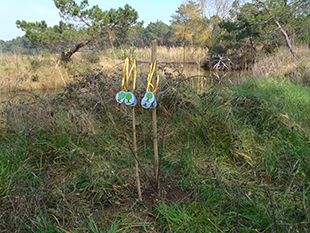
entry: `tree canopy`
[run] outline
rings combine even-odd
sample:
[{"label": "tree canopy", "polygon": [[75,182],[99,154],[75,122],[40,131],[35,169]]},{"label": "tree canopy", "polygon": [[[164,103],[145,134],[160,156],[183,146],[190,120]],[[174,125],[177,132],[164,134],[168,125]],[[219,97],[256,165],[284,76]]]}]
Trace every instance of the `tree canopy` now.
[{"label": "tree canopy", "polygon": [[0,40],[0,54],[2,53],[6,53],[25,54],[36,54],[37,52],[37,50],[35,46],[24,36],[20,37],[18,37],[14,39],[7,41]]},{"label": "tree canopy", "polygon": [[238,41],[246,39],[252,44],[251,46],[254,50],[257,46],[264,47],[267,52],[272,52],[277,46],[286,45],[292,49],[291,40],[304,34],[308,29],[310,17],[309,10],[309,1],[303,0],[268,0],[264,1],[260,0],[254,0],[251,2],[247,2],[243,4],[239,0],[234,3],[231,13],[234,20],[224,22],[223,20],[220,25],[225,31],[227,36],[228,34],[233,37]]},{"label": "tree canopy", "polygon": [[174,39],[179,40],[183,42],[183,47],[189,44],[194,45],[201,45],[205,43],[211,36],[212,29],[209,24],[209,20],[207,19],[201,6],[197,1],[188,1],[182,4],[181,4],[175,14],[170,17],[172,18],[171,23],[172,26],[175,30]]},{"label": "tree canopy", "polygon": [[63,52],[66,51],[65,57],[69,58],[77,51],[81,48],[90,43],[98,42],[103,46],[107,44],[112,47],[123,43],[131,30],[142,26],[143,22],[138,22],[138,14],[132,7],[127,4],[122,8],[106,10],[100,9],[98,5],[89,8],[88,0],[84,0],[79,4],[72,0],[54,0],[55,6],[59,9],[59,13],[63,21],[60,21],[59,24],[52,27],[48,27],[45,21],[35,22],[35,23],[17,20],[17,27],[26,32],[26,36],[33,44]]},{"label": "tree canopy", "polygon": [[151,46],[151,44],[152,40],[156,39],[159,46],[165,46],[169,47],[174,46],[178,46],[178,43],[173,41],[172,38],[174,31],[172,27],[166,24],[161,21],[157,21],[154,23],[152,22],[148,24],[149,25],[145,28],[140,28],[140,30],[134,32],[128,39],[128,40],[127,44],[139,47],[142,47]]}]

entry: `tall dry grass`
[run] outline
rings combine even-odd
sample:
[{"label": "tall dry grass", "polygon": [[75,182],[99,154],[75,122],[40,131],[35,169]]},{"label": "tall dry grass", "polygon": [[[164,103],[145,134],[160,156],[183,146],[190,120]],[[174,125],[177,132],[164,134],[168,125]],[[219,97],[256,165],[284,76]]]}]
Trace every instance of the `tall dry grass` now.
[{"label": "tall dry grass", "polygon": [[[72,61],[67,64],[58,64],[59,59],[59,55],[51,55],[46,57],[39,55],[34,56],[20,55],[15,54],[11,55],[5,55],[0,57],[0,92],[14,92],[20,90],[33,90],[58,89],[73,81],[77,75],[94,72],[107,71],[123,61],[123,57],[127,54],[133,55],[139,60],[150,61],[151,48],[137,49],[130,53],[127,49],[107,50],[103,53],[77,53],[72,57]],[[182,63],[184,53],[185,51],[185,62],[200,65],[208,55],[206,50],[190,48],[185,50],[179,47],[165,48],[167,47],[157,47],[157,60],[160,62],[173,62]],[[144,67],[142,65],[143,72],[148,72],[148,65]]]},{"label": "tall dry grass", "polygon": [[252,76],[256,77],[278,76],[279,77],[284,76],[288,76],[295,79],[297,81],[304,81],[302,80],[303,73],[310,69],[310,50],[308,45],[299,45],[295,47],[296,54],[300,57],[299,58],[293,57],[288,48],[284,47],[279,48],[276,53],[266,55],[263,57],[257,60],[253,66],[252,71]]},{"label": "tall dry grass", "polygon": [[[134,55],[139,60],[150,61],[151,52],[151,48],[138,48],[130,52],[129,49],[107,50],[105,52],[96,54],[90,53],[89,54],[77,53],[72,57],[72,61],[65,65],[58,65],[59,56],[55,55],[44,57],[39,55],[35,56],[17,55],[17,54],[0,56],[0,92],[14,92],[19,90],[58,89],[73,81],[77,75],[94,72],[107,71],[123,61],[123,57],[127,54]],[[283,47],[273,54],[266,55],[257,60],[248,74],[257,77],[265,77],[270,75],[277,76],[287,76],[297,81],[310,82],[310,53],[308,45],[299,45],[294,48],[301,59],[297,59],[292,56],[287,48]],[[207,50],[191,48],[185,50],[180,47],[174,47],[170,48],[164,47],[157,47],[157,60],[160,62],[172,62],[183,63],[183,56],[185,51],[185,62],[194,64],[196,70],[196,64],[198,68],[208,56]],[[141,65],[139,69],[145,73],[149,70],[148,65]]]},{"label": "tall dry grass", "polygon": [[[169,48],[161,46],[157,48],[157,54],[156,54],[158,62],[183,62],[184,51],[185,53],[185,62],[190,63],[200,63],[206,58],[208,54],[206,50],[199,48],[186,48],[185,50],[181,47],[173,47]],[[137,58],[141,59],[142,60],[150,60],[150,55],[151,49],[149,48],[140,48],[135,51],[136,53]]]},{"label": "tall dry grass", "polygon": [[[162,46],[158,46],[156,54],[157,60],[160,62],[176,62],[182,63],[184,54],[185,52],[185,62],[190,63],[200,63],[204,61],[208,54],[207,50],[199,48],[186,48],[185,50],[181,47],[172,47],[170,48]],[[107,68],[110,63],[110,66],[122,61],[122,59],[126,54],[135,56],[139,60],[146,61],[150,61],[151,55],[151,47],[146,47],[144,48],[129,49],[127,48],[113,49],[109,49],[104,52],[100,58],[100,64]]]},{"label": "tall dry grass", "polygon": [[57,65],[58,61],[57,56],[43,57],[38,55],[36,56],[19,55],[16,54],[12,55],[5,55],[0,58],[0,92],[12,92],[20,90],[28,90],[49,89],[62,87],[74,79],[74,75],[78,73],[72,69],[68,69],[62,66]]}]

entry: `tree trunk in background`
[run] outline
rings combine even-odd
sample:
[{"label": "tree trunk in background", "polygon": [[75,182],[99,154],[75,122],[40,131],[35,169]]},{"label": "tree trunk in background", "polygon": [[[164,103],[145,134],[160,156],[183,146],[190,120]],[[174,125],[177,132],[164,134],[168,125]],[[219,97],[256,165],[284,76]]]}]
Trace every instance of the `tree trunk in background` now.
[{"label": "tree trunk in background", "polygon": [[278,21],[278,20],[273,17],[273,20],[277,26],[278,27],[285,38],[287,46],[290,50],[294,57],[300,58],[298,56],[298,54],[297,56],[293,48],[289,37],[285,30],[283,29]]},{"label": "tree trunk in background", "polygon": [[69,51],[65,53],[66,52],[62,52],[61,56],[61,60],[65,62],[68,62],[73,54],[77,52],[80,49],[89,43],[94,39],[94,37],[89,40],[85,42],[80,43],[76,45]]},{"label": "tree trunk in background", "polygon": [[263,0],[257,0],[257,2],[262,4],[264,6],[265,10],[267,10],[269,15],[273,18],[272,19],[280,30],[283,35],[285,38],[287,46],[290,50],[293,56],[298,58],[299,59],[298,55],[295,52],[293,48],[289,37],[285,30],[284,30],[277,19],[271,15],[269,8],[266,6]]}]

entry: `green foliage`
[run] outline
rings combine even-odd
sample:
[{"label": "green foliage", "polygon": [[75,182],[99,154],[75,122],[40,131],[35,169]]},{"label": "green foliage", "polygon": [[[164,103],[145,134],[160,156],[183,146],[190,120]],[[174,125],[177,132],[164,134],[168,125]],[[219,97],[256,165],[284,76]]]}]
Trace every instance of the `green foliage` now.
[{"label": "green foliage", "polygon": [[35,46],[33,46],[29,39],[25,36],[21,37],[17,37],[16,39],[14,39],[7,41],[0,40],[0,52],[5,53],[17,54],[21,54],[34,55],[38,53],[38,52]]},{"label": "green foliage", "polygon": [[30,59],[30,69],[31,71],[35,71],[42,66],[42,62],[39,60],[35,58],[34,59]]},{"label": "green foliage", "polygon": [[212,27],[210,27],[211,21],[205,16],[202,8],[198,1],[188,1],[187,3],[181,4],[175,14],[170,17],[172,17],[171,24],[175,31],[174,36],[175,41],[182,41],[184,47],[185,46],[190,44],[193,45],[198,45],[203,46],[210,40],[212,33]]},{"label": "green foliage", "polygon": [[153,38],[149,40],[155,39],[158,41],[158,45],[163,46],[168,36],[169,38],[169,33],[170,29],[169,29],[168,25],[167,25],[160,21],[158,21],[154,23],[150,23],[147,27],[145,33],[148,39],[149,38]]},{"label": "green foliage", "polygon": [[41,54],[42,54],[42,57],[46,58],[51,56],[51,54],[50,50],[46,49],[44,49]]},{"label": "green foliage", "polygon": [[151,41],[155,39],[157,40],[157,44],[160,46],[165,46],[170,47],[172,43],[172,27],[170,27],[164,23],[160,21],[156,21],[155,23],[151,23],[145,28],[144,32],[145,40],[146,40],[148,45],[151,45]]},{"label": "green foliage", "polygon": [[87,60],[89,62],[93,64],[95,64],[99,62],[100,60],[100,55],[101,55],[100,53],[92,52],[87,52],[89,53],[84,53],[82,54],[82,58]]},{"label": "green foliage", "polygon": [[31,78],[31,81],[34,82],[38,81],[39,77],[38,74],[34,74]]},{"label": "green foliage", "polygon": [[138,15],[134,9],[128,5],[125,5],[124,8],[112,9],[105,11],[101,10],[97,5],[90,8],[87,0],[83,1],[79,4],[72,0],[54,0],[55,6],[59,9],[61,17],[67,22],[73,22],[71,23],[65,23],[61,20],[59,24],[52,27],[47,26],[46,21],[37,22],[33,23],[24,21],[17,20],[16,23],[17,27],[26,32],[26,37],[35,45],[55,51],[64,51],[83,41],[88,41],[93,43],[97,40],[111,45],[110,46],[122,44],[127,36],[132,27],[143,24],[137,21]]},{"label": "green foliage", "polygon": [[[184,110],[177,111],[175,115],[182,115],[184,127],[192,139],[185,144],[181,163],[177,171],[182,177],[181,186],[189,189],[196,194],[194,202],[185,199],[182,203],[164,203],[159,205],[158,223],[159,231],[194,232],[225,232],[234,229],[238,232],[272,231],[285,232],[289,229],[289,225],[297,231],[304,231],[307,227],[302,225],[299,221],[309,221],[308,208],[302,208],[303,203],[310,197],[304,197],[304,192],[310,188],[309,144],[310,120],[308,115],[310,94],[308,89],[284,79],[270,77],[263,79],[249,80],[236,87],[229,88],[225,91],[220,91],[215,87],[201,96],[199,108],[187,108],[182,104],[177,107]],[[173,163],[166,163],[167,169],[174,168]],[[197,100],[192,93],[191,103],[195,104]],[[181,130],[179,129],[178,134],[181,141]],[[208,150],[201,149],[204,144]]]},{"label": "green foliage", "polygon": [[59,24],[52,27],[48,27],[45,21],[37,22],[33,23],[29,23],[25,21],[21,21],[17,20],[16,23],[18,28],[19,28],[26,32],[25,36],[30,40],[33,45],[40,48],[44,48],[48,49],[52,51],[59,52],[63,50],[73,46],[78,40],[90,38],[86,34],[84,29],[80,29],[76,28],[73,24],[67,24],[62,21],[59,22]]},{"label": "green foliage", "polygon": [[310,46],[310,32],[308,32],[298,37],[297,40],[304,43],[308,44],[309,48]]},{"label": "green foliage", "polygon": [[[255,1],[249,2],[235,1],[231,11],[231,19],[222,21],[218,24],[222,32],[216,36],[218,42],[221,46],[221,50],[230,56],[234,63],[244,67],[248,64],[252,64],[260,54],[267,53],[272,53],[282,46],[287,46],[285,38],[279,29],[279,25],[274,22],[276,21],[280,24],[282,29],[288,34],[291,39],[295,36],[297,36],[301,42],[303,37],[302,35],[306,32],[305,28],[309,21],[309,6],[303,0],[289,1],[271,0],[266,1]],[[217,45],[210,48],[212,54],[218,52],[219,46]]]},{"label": "green foliage", "polygon": [[155,23],[149,23],[149,24],[146,28],[142,27],[136,29],[138,30],[132,30],[129,35],[126,41],[126,44],[131,46],[142,47],[150,47],[151,45],[152,40],[156,39],[159,46],[165,46],[169,47],[173,46],[177,46],[180,45],[173,41],[173,35],[174,31],[172,27],[160,21],[156,21]]},{"label": "green foliage", "polygon": [[128,57],[134,57],[132,58],[137,59],[136,56],[135,52],[136,48],[134,47],[120,47],[119,49],[115,51],[116,54],[119,59],[123,60]]}]

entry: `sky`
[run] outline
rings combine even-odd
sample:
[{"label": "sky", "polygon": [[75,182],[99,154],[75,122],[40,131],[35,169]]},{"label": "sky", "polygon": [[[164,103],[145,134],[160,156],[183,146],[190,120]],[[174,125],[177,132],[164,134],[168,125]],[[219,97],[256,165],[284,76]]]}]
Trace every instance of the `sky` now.
[{"label": "sky", "polygon": [[[58,10],[55,6],[53,0],[2,0],[0,11],[0,39],[5,41],[13,39],[19,36],[22,36],[26,33],[16,27],[16,20],[24,20],[28,22],[33,22],[45,20],[48,26],[54,26],[61,20],[58,13]],[[175,13],[175,12],[181,4],[183,0],[105,0],[88,0],[89,6],[98,5],[103,10],[108,10],[112,8],[116,9],[120,7],[124,7],[125,4],[128,4],[138,12],[139,17],[139,21],[144,21],[144,28],[151,22],[156,22],[158,19],[170,26],[171,15]],[[76,0],[76,2],[80,2],[80,0]]]}]

